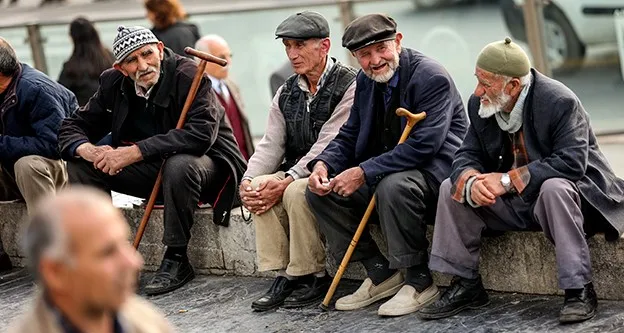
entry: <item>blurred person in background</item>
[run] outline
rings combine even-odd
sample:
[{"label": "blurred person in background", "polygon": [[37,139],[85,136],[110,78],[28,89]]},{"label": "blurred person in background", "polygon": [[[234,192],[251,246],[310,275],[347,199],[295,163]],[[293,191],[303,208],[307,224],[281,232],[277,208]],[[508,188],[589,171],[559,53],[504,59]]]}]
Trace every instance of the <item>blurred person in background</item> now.
[{"label": "blurred person in background", "polygon": [[43,199],[29,217],[23,241],[30,268],[39,286],[32,308],[12,326],[9,332],[20,333],[102,332],[149,333],[174,332],[172,328],[156,308],[134,294],[136,287],[138,273],[142,265],[142,258],[129,242],[130,230],[121,212],[112,205],[109,197],[97,190],[84,187],[74,187]]},{"label": "blurred person in background", "polygon": [[227,60],[228,66],[223,66],[213,63],[207,63],[205,71],[212,82],[212,86],[216,94],[218,99],[225,110],[226,115],[238,144],[239,149],[246,161],[254,152],[254,147],[247,117],[244,111],[244,107],[243,100],[238,87],[229,77],[229,71],[232,61],[230,48],[226,41],[220,36],[214,34],[205,36],[196,42],[195,49],[209,53],[223,59]]},{"label": "blurred person in background", "polygon": [[158,39],[163,42],[165,46],[181,56],[191,57],[184,52],[184,47],[193,47],[198,39],[201,37],[198,27],[196,25],[184,21],[188,16],[181,4],[178,0],[146,0],[144,4],[147,11],[147,18],[154,25],[151,30]]},{"label": "blurred person in background", "polygon": [[114,62],[114,57],[111,51],[102,45],[98,32],[92,23],[84,17],[79,17],[70,22],[70,34],[74,47],[72,54],[68,60],[63,65],[62,70],[57,81],[75,94],[78,101],[81,106],[86,104],[91,96],[96,92],[99,85],[99,76],[105,70],[111,68]]}]

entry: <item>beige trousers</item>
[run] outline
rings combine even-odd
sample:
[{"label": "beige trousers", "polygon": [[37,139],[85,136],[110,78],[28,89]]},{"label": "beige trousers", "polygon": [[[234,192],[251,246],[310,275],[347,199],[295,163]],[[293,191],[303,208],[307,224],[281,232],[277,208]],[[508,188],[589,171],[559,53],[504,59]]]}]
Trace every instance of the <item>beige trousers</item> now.
[{"label": "beige trousers", "polygon": [[[305,194],[308,178],[296,180],[289,185],[284,192],[282,200],[268,211],[260,215],[253,215],[256,233],[256,243],[259,271],[277,270],[286,269],[286,273],[293,276],[301,276],[325,270],[325,250],[320,234],[318,225],[305,199]],[[284,171],[275,174],[259,176],[253,179],[252,184],[254,188],[267,179],[274,178],[281,180],[285,177]]]},{"label": "beige trousers", "polygon": [[15,164],[14,167],[15,178],[4,168],[0,168],[0,201],[6,201],[22,199],[26,202],[28,210],[31,211],[38,200],[44,196],[64,187],[67,182],[67,173],[65,163],[61,160],[55,160],[35,155],[31,155],[20,158]]}]

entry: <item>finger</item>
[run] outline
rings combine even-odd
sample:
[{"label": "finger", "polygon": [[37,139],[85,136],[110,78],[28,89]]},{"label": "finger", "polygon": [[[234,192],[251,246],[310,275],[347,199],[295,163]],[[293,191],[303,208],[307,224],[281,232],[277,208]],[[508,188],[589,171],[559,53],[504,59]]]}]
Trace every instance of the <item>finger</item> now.
[{"label": "finger", "polygon": [[267,181],[262,181],[264,182],[261,182],[255,190],[259,192],[260,191],[261,191],[266,188],[267,184]]},{"label": "finger", "polygon": [[495,197],[484,182],[478,188],[481,194],[487,198],[487,199],[491,200],[495,199]]},{"label": "finger", "polygon": [[486,174],[479,174],[475,176],[476,178],[476,180],[482,180],[488,177],[487,176]]}]

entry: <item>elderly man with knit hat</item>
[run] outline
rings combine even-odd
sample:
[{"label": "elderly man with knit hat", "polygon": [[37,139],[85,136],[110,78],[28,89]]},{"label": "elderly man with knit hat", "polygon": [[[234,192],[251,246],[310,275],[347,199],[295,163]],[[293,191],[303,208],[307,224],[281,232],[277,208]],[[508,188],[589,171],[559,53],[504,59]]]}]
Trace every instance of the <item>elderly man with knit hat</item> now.
[{"label": "elderly man with knit hat", "polygon": [[[199,201],[210,203],[214,210],[213,220],[216,224],[228,226],[230,212],[236,199],[237,185],[243,174],[246,164],[239,150],[231,129],[225,120],[225,112],[216,99],[207,76],[202,78],[195,98],[187,114],[185,124],[180,130],[176,127],[197,69],[196,63],[192,60],[175,54],[167,48],[146,28],[120,26],[113,45],[116,61],[113,68],[102,73],[99,88],[84,107],[63,122],[59,135],[60,151],[67,163],[70,183],[90,185],[107,192],[115,191],[143,198],[149,197],[162,164],[163,183],[160,193],[164,203],[164,229],[163,242],[167,247],[159,270],[145,288],[147,295],[166,293],[182,286],[195,276],[187,257],[187,245],[190,239],[194,211]],[[97,142],[110,131],[112,139],[112,145],[95,146],[92,142]]]},{"label": "elderly man with knit hat", "polygon": [[[440,183],[450,175],[452,162],[467,128],[467,121],[461,97],[450,75],[441,64],[419,52],[402,46],[402,33],[397,31],[397,24],[391,17],[381,14],[370,14],[359,17],[347,26],[342,39],[343,45],[355,56],[362,68],[358,74],[354,102],[349,119],[326,149],[307,165],[313,170],[306,197],[327,240],[331,253],[337,261],[342,260],[369,202],[374,194],[378,204],[371,220],[378,220],[388,245],[388,257],[383,255],[367,230],[362,234],[351,260],[362,262],[367,272],[367,278],[355,293],[338,299],[335,306],[337,310],[353,310],[367,306],[385,298],[393,297],[378,308],[378,314],[384,316],[398,316],[412,313],[436,299],[439,292],[432,279],[427,264],[428,257],[427,222],[432,223]],[[427,117],[415,126],[404,143],[398,144],[407,120],[395,114],[400,106],[414,113],[426,112]]]},{"label": "elderly man with knit hat", "polygon": [[475,72],[478,84],[467,105],[471,125],[454,162],[451,177],[443,182],[440,189],[430,262],[430,269],[455,276],[450,286],[437,301],[419,312],[420,318],[437,319],[454,315],[465,309],[485,306],[489,301],[478,272],[481,235],[486,228],[500,231],[523,230],[542,230],[547,238],[554,243],[560,287],[565,290],[565,300],[559,316],[560,323],[568,323],[586,320],[594,316],[597,304],[592,278],[590,255],[586,238],[599,231],[604,232],[608,240],[618,239],[624,229],[624,181],[617,178],[599,149],[587,115],[576,95],[564,85],[532,69],[527,54],[516,44],[508,38],[487,45],[478,56]]}]

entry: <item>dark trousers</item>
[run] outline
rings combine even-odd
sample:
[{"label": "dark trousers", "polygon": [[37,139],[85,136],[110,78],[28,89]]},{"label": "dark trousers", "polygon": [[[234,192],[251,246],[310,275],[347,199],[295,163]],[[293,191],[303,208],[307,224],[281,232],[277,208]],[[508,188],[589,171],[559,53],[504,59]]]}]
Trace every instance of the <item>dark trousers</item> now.
[{"label": "dark trousers", "polygon": [[[167,159],[163,169],[163,180],[160,193],[160,197],[164,199],[164,230],[163,243],[168,246],[186,246],[191,238],[190,231],[193,224],[193,214],[200,198],[215,199],[221,189],[228,173],[228,169],[205,155],[201,157],[183,154],[178,154]],[[97,187],[107,192],[114,191],[137,197],[148,198],[154,185],[162,161],[139,162],[124,168],[120,173],[114,176],[108,175],[93,167],[92,163],[82,159],[68,160],[67,167],[70,184],[82,184]]]},{"label": "dark trousers", "polygon": [[[376,198],[376,210],[368,223],[379,222],[382,231],[387,241],[390,268],[396,269],[405,268],[427,263],[427,257],[428,241],[426,237],[427,228],[426,223],[431,212],[435,210],[437,195],[437,187],[431,185],[419,170],[410,170],[386,176],[378,185],[374,191]],[[326,196],[319,196],[307,190],[306,199],[319,224],[320,230],[326,237],[330,252],[335,259],[340,262],[344,256],[346,252],[371,198],[371,189],[365,185],[349,197],[342,197],[333,192]],[[350,261],[360,261],[380,254],[379,248],[371,236],[367,226],[362,235]]]}]

